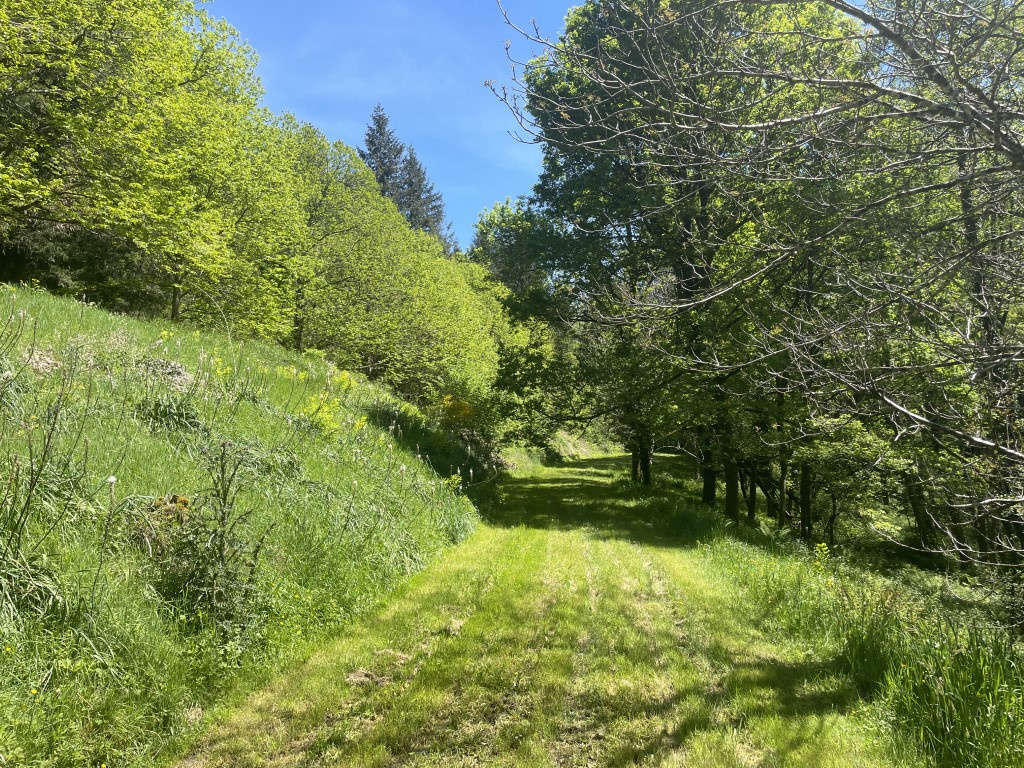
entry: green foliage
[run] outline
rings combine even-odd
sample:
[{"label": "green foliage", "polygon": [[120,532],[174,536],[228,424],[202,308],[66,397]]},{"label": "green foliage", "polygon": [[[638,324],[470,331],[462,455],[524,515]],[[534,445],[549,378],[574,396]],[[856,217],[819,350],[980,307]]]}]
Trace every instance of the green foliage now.
[{"label": "green foliage", "polygon": [[381,105],[376,104],[364,137],[365,148],[359,150],[359,155],[377,180],[382,195],[397,202],[402,194],[403,156],[406,149],[390,126],[390,119]]},{"label": "green foliage", "polygon": [[[55,292],[81,296],[119,310],[151,316],[161,314],[240,335],[321,349],[329,359],[388,383],[424,407],[439,406],[446,396],[468,404],[461,428],[493,431],[498,350],[508,325],[497,292],[474,267],[446,257],[443,206],[414,153],[404,151],[378,109],[364,162],[353,148],[328,141],[322,132],[287,115],[275,116],[262,106],[254,55],[227,24],[215,20],[189,0],[147,0],[137,3],[90,0],[17,0],[0,10],[0,107],[6,119],[0,124],[4,161],[0,168],[0,280],[36,280]],[[169,402],[146,405],[153,422],[186,418]]]},{"label": "green foliage", "polygon": [[551,218],[542,215],[523,200],[514,201],[506,200],[481,214],[477,222],[474,241],[468,255],[469,259],[486,267],[510,290],[506,302],[514,317],[525,319],[540,316],[551,320],[557,305],[549,272],[564,252],[565,242],[560,236]]},{"label": "green foliage", "polygon": [[455,245],[447,240],[449,234],[446,230],[445,210],[441,194],[436,191],[415,151],[411,147],[406,150],[402,165],[402,176],[399,197],[396,202],[408,222],[414,229],[432,234],[444,243],[448,250],[455,251]]},{"label": "green foliage", "polygon": [[359,150],[359,155],[373,173],[379,186],[381,195],[393,201],[408,223],[414,230],[429,233],[442,242],[449,253],[458,249],[446,227],[445,211],[443,199],[429,180],[426,171],[413,148],[402,143],[390,126],[390,120],[379,103],[374,110],[364,138],[365,148]]}]

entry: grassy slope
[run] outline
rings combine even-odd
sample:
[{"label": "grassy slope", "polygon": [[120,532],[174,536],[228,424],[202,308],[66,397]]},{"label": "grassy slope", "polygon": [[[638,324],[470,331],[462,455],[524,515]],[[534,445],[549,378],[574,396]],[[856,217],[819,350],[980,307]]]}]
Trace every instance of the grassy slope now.
[{"label": "grassy slope", "polygon": [[616,482],[622,459],[582,460],[562,469],[526,468],[502,485],[503,500],[487,526],[415,578],[392,601],[303,666],[292,670],[217,724],[179,768],[402,765],[417,766],[867,766],[910,765],[886,741],[876,711],[859,697],[851,680],[822,653],[777,634],[765,635],[762,607],[752,601],[743,576],[770,555],[721,534],[711,516],[675,492],[639,493]]},{"label": "grassy slope", "polygon": [[[38,448],[56,392],[63,386],[70,392],[57,429],[57,454],[73,459],[67,467],[52,466],[33,493],[30,516],[18,557],[31,565],[0,571],[0,766],[152,765],[156,753],[226,695],[240,693],[310,650],[376,602],[382,594],[471,530],[476,516],[471,504],[402,445],[401,429],[388,422],[401,406],[375,387],[354,380],[317,359],[298,356],[272,345],[234,342],[225,336],[119,317],[38,291],[0,286],[0,326],[11,311],[24,322],[23,334],[0,367],[17,376],[13,386],[0,387],[0,544],[5,538],[3,493],[13,473],[7,457],[19,457],[23,479],[31,442]],[[155,595],[153,567],[137,537],[153,499],[172,494],[202,498],[212,486],[203,455],[228,440],[245,447],[238,506],[252,512],[243,529],[250,541],[269,531],[256,581],[260,598],[236,643],[214,639],[210,624],[183,605],[169,606]],[[434,450],[425,431],[417,436],[424,454]],[[454,459],[446,454],[426,457],[447,468]],[[452,448],[440,439],[438,453]]]}]

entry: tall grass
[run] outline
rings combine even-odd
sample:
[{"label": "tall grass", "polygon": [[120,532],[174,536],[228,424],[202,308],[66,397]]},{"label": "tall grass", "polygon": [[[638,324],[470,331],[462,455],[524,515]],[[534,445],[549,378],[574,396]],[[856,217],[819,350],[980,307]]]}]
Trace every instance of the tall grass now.
[{"label": "tall grass", "polygon": [[886,673],[884,691],[895,725],[908,729],[919,745],[941,766],[1024,766],[1024,657],[1005,633],[976,626],[959,627],[924,621],[900,639],[901,650]]},{"label": "tall grass", "polygon": [[900,740],[912,742],[930,763],[941,768],[1013,768],[1024,764],[1024,653],[1005,631],[972,618],[951,616],[935,601],[909,593],[897,580],[887,580],[833,560],[826,547],[811,555],[794,546],[756,546],[729,539],[720,539],[711,544],[712,561],[736,574],[746,600],[759,611],[767,628],[801,641],[834,660],[857,684],[864,695],[878,703],[880,711]]},{"label": "tall grass", "polygon": [[[238,694],[304,654],[445,547],[469,534],[477,513],[448,477],[439,477],[387,427],[375,423],[382,409],[398,407],[393,396],[317,358],[184,327],[130,320],[34,290],[0,288],[0,416],[0,766],[152,766],[163,749],[227,696]],[[456,457],[458,441],[448,441],[445,448]]]}]

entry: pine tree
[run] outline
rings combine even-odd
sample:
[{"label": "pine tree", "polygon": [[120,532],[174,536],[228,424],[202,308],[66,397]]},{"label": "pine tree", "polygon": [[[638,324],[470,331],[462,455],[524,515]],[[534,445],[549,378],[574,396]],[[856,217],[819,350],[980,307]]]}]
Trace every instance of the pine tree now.
[{"label": "pine tree", "polygon": [[428,178],[426,172],[415,151],[410,147],[406,151],[401,170],[398,206],[414,229],[422,230],[443,238],[445,227],[445,212],[443,199]]},{"label": "pine tree", "polygon": [[404,147],[390,127],[390,120],[379,103],[375,108],[365,135],[365,149],[359,149],[359,155],[376,177],[382,194],[398,203],[401,195]]},{"label": "pine tree", "polygon": [[375,108],[365,135],[366,148],[359,150],[360,156],[376,177],[382,194],[394,201],[413,229],[424,231],[436,236],[443,244],[447,253],[453,254],[459,249],[449,224],[446,220],[443,198],[430,181],[425,170],[414,149],[403,144],[390,127],[390,120],[379,103]]}]

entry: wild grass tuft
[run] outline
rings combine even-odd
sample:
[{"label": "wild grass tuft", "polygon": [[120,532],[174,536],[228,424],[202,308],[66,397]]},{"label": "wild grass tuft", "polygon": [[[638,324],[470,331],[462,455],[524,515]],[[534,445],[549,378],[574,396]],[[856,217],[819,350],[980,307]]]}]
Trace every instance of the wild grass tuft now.
[{"label": "wild grass tuft", "polygon": [[900,651],[886,672],[884,690],[894,723],[909,730],[913,738],[938,766],[953,768],[959,766],[995,767],[1024,765],[1024,658],[1007,634],[996,629],[968,625],[963,627],[926,621],[911,629],[899,642]]}]

